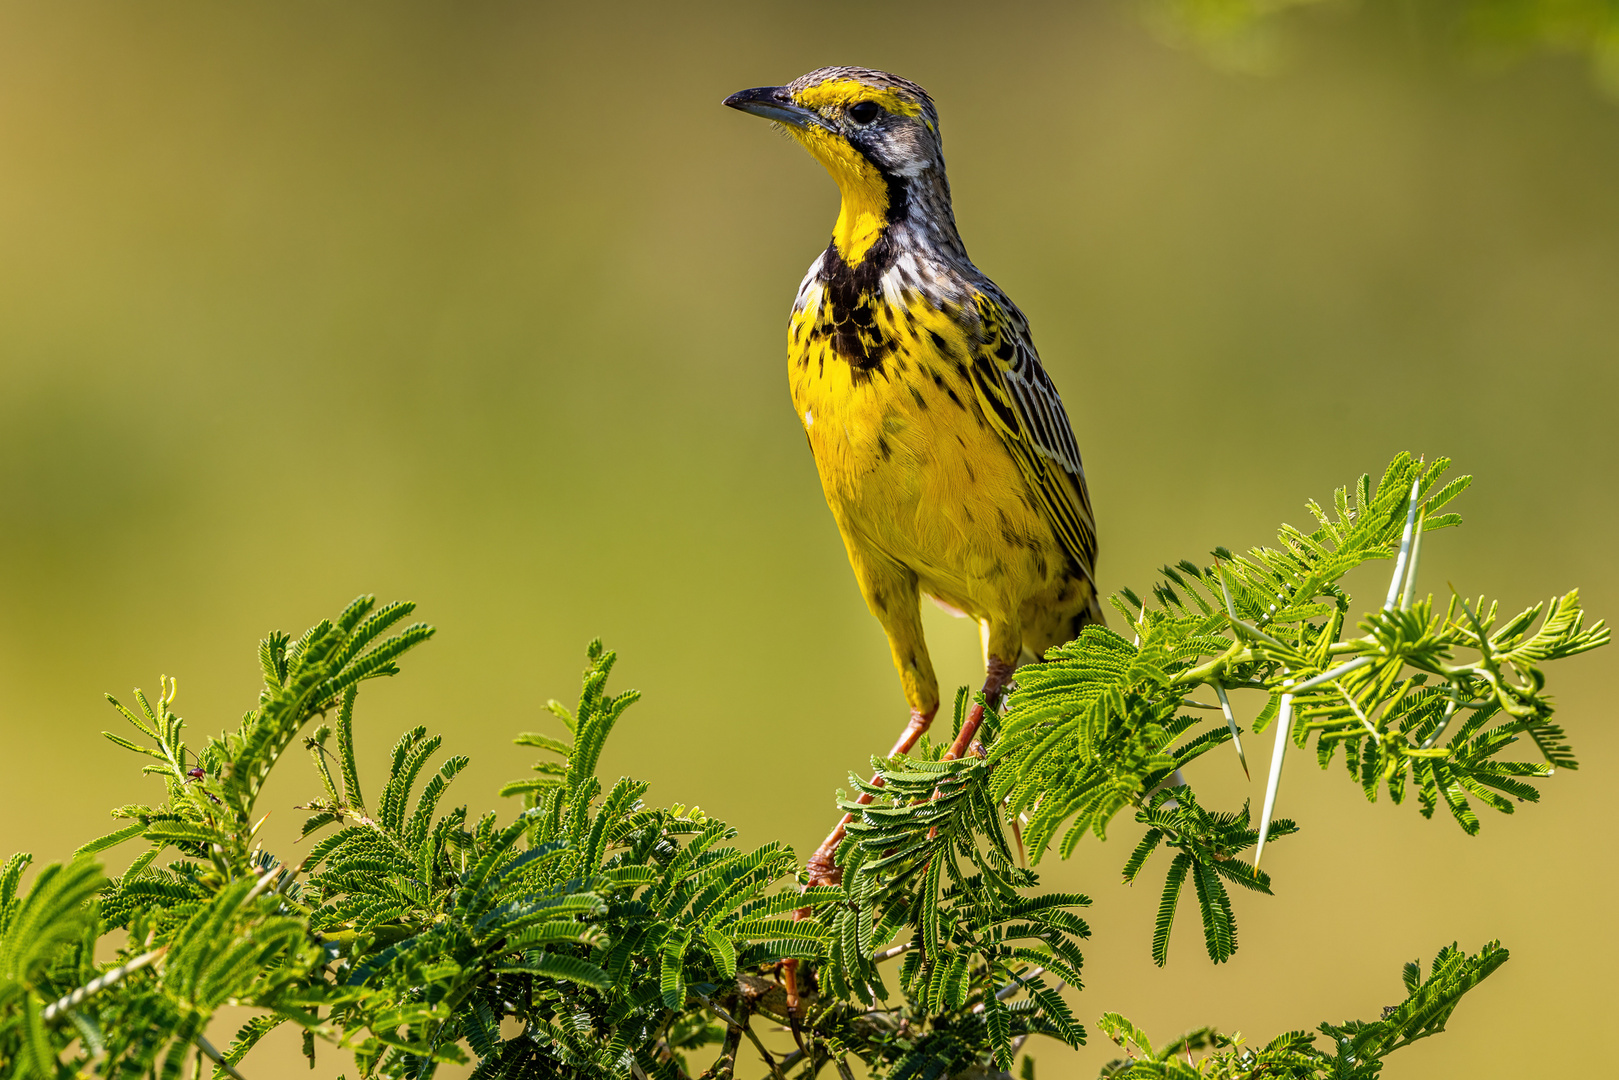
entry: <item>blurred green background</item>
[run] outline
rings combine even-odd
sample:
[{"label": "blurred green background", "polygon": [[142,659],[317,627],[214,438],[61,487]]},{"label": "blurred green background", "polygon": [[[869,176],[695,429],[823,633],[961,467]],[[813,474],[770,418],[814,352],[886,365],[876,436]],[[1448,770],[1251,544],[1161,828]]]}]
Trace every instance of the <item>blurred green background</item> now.
[{"label": "blurred green background", "polygon": [[[108,807],[156,795],[133,758],[99,738],[117,719],[100,698],[174,674],[195,736],[232,724],[256,701],[255,641],[271,627],[297,632],[362,591],[415,599],[440,635],[361,698],[362,753],[377,765],[400,730],[423,723],[475,761],[456,788],[479,809],[530,763],[509,738],[547,724],[541,703],[575,695],[585,641],[597,634],[622,653],[616,683],[643,689],[605,766],[652,780],[654,799],[702,804],[756,843],[782,835],[806,853],[831,822],[833,786],[891,740],[905,713],[881,634],[860,600],[784,389],[784,322],[795,288],[836,215],[834,186],[797,148],[718,100],[831,62],[882,66],[920,81],[938,99],[962,231],[976,260],[1024,307],[1079,432],[1101,524],[1103,588],[1148,584],[1157,564],[1268,540],[1275,524],[1401,449],[1452,456],[1479,480],[1460,506],[1468,523],[1424,547],[1424,588],[1488,591],[1519,607],[1577,584],[1596,615],[1619,612],[1614,562],[1619,261],[1619,110],[1584,57],[1470,37],[1463,7],[1332,3],[1250,26],[1245,4],[1000,5],[89,4],[0,6],[0,845],[52,860],[109,828]],[[1386,1075],[1504,1077],[1605,1069],[1618,831],[1599,793],[1617,765],[1606,652],[1552,671],[1583,771],[1549,781],[1543,806],[1487,822],[1476,840],[1295,761],[1280,806],[1305,826],[1267,859],[1279,896],[1238,898],[1242,951],[1215,969],[1186,923],[1162,972],[1147,958],[1155,891],[1117,885],[1125,846],[1086,844],[1046,881],[1095,896],[1082,1020],[1117,1008],[1157,1035],[1208,1022],[1264,1037],[1398,1001],[1402,961],[1500,936],[1515,956],[1438,1038],[1397,1056]],[[269,793],[272,846],[289,853],[314,777],[294,759]],[[975,630],[930,611],[931,643],[947,684],[977,680]],[[1096,1035],[1083,1053],[1037,1046],[1041,1077],[1091,1077],[1113,1048]],[[1225,755],[1201,778],[1231,804],[1254,792]],[[289,1035],[249,1075],[295,1068]]]}]

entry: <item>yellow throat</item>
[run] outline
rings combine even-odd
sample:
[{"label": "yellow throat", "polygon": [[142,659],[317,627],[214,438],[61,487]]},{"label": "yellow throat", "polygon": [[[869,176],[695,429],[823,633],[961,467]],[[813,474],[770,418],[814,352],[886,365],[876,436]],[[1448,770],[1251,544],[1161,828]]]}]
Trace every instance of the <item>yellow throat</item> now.
[{"label": "yellow throat", "polygon": [[819,127],[799,128],[788,131],[814,157],[823,164],[839,187],[842,198],[840,213],[834,227],[833,240],[839,254],[849,266],[859,265],[886,225],[890,203],[888,184],[881,172],[845,138]]}]

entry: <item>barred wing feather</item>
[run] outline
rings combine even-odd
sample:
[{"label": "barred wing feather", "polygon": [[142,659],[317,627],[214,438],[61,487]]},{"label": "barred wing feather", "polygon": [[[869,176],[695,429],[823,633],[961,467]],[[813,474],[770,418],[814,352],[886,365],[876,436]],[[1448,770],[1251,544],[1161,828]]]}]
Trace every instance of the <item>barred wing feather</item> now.
[{"label": "barred wing feather", "polygon": [[976,297],[982,337],[973,354],[972,379],[981,407],[1000,433],[1046,513],[1065,550],[1088,579],[1093,577],[1096,546],[1094,521],[1080,455],[1066,411],[1029,338],[1026,322],[1009,301],[982,291]]}]

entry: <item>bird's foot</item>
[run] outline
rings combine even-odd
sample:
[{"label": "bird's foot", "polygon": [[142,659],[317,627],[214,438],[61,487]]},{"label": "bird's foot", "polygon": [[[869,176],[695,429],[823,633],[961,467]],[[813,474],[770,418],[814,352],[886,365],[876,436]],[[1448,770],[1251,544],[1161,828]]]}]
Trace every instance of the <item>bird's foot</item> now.
[{"label": "bird's foot", "polygon": [[[944,760],[958,760],[974,746],[977,733],[985,716],[985,705],[980,703],[974,705],[966,717],[956,738],[944,756]],[[1015,670],[1015,665],[991,656],[986,666],[986,678],[982,692],[986,702],[992,707],[997,704],[1003,689],[1010,683]]]},{"label": "bird's foot", "polygon": [[841,883],[842,869],[834,863],[837,844],[841,841],[843,828],[840,824],[836,839],[829,837],[811,857],[806,864],[808,886],[835,886]]},{"label": "bird's foot", "polygon": [[911,710],[909,722],[899,738],[888,753],[888,758],[909,752],[920,738],[929,728],[937,712],[938,705],[924,713],[914,708]]}]

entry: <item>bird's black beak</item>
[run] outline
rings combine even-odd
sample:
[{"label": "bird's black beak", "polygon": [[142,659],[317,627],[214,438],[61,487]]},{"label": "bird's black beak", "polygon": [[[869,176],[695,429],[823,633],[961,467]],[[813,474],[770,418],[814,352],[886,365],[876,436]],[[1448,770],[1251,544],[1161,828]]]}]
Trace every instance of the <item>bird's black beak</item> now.
[{"label": "bird's black beak", "polygon": [[816,112],[794,103],[789,92],[785,87],[758,87],[737,92],[724,99],[723,105],[799,129],[813,126],[826,126],[825,122]]}]

